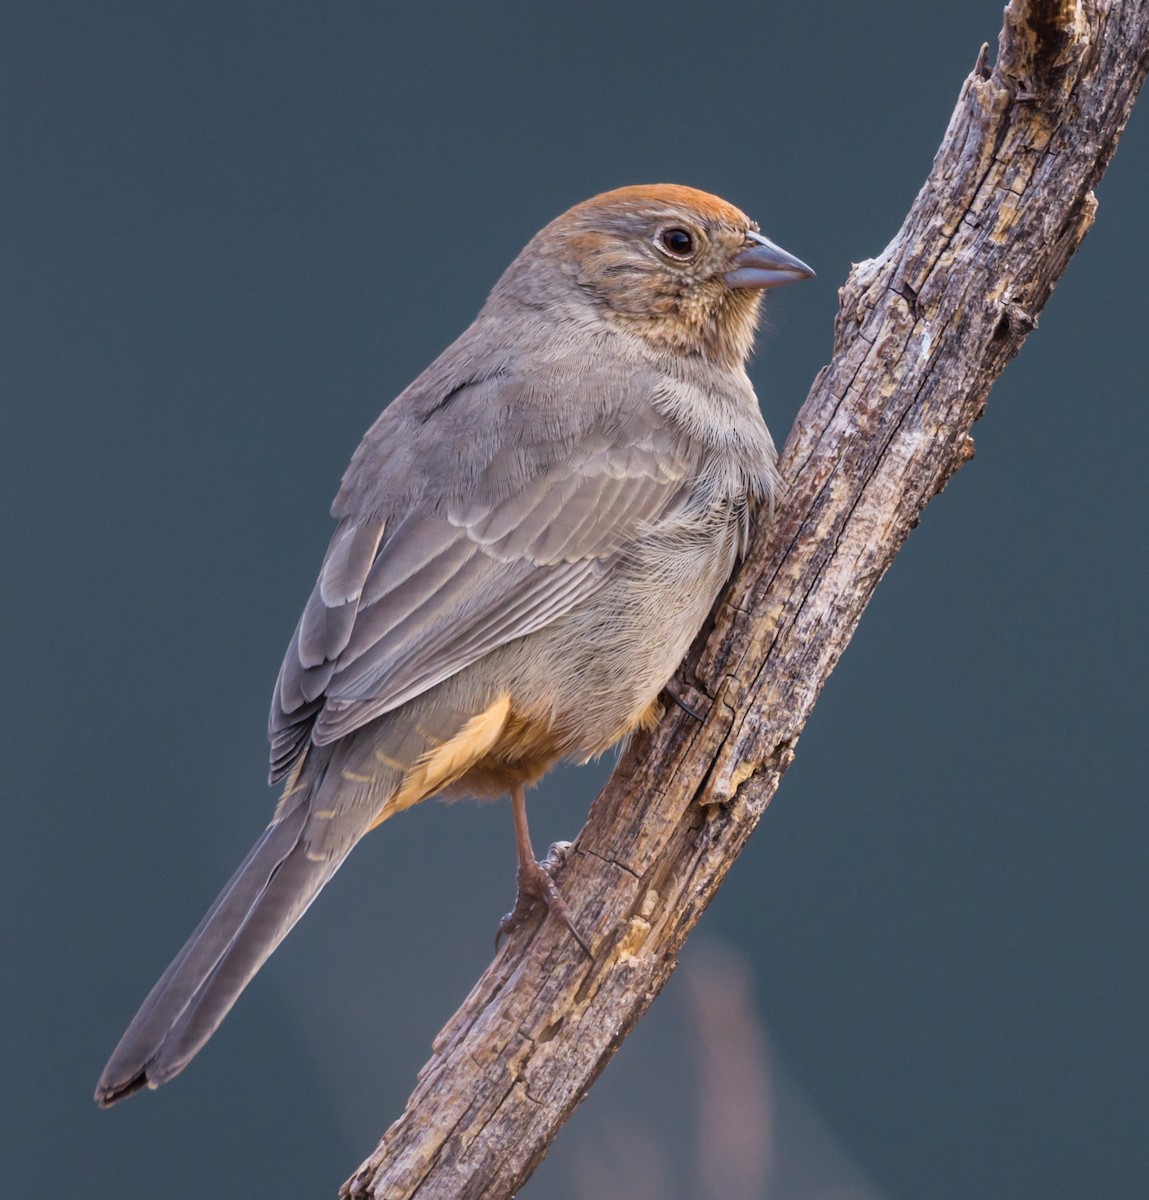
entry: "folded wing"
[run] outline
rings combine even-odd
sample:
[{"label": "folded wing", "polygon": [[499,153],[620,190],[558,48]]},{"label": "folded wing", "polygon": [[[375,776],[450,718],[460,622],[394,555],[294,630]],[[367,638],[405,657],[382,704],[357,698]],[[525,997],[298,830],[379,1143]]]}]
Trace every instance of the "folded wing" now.
[{"label": "folded wing", "polygon": [[625,422],[603,420],[574,446],[556,445],[552,460],[536,454],[519,485],[508,489],[506,464],[490,460],[486,470],[501,486],[485,487],[481,470],[465,492],[447,479],[386,514],[346,515],[336,531],[317,582],[289,646],[275,690],[269,724],[272,782],[287,775],[309,740],[320,745],[334,741],[440,683],[497,648],[553,622],[601,588],[630,544],[685,503],[689,482],[699,467],[693,454],[645,408]]}]

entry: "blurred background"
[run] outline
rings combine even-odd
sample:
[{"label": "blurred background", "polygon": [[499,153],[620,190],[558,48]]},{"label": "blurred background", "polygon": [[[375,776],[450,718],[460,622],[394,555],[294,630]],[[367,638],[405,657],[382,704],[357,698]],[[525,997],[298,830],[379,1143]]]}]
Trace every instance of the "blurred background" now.
[{"label": "blurred background", "polygon": [[[119,3],[41,0],[0,13],[2,350],[0,361],[4,824],[0,848],[0,1176],[9,1195],[331,1197],[402,1107],[435,1034],[489,960],[495,925],[514,897],[510,806],[423,805],[362,845],[183,1077],[105,1114],[90,1099],[97,1075],[127,1021],[270,815],[264,728],[272,680],[329,538],[328,507],[350,453],[381,407],[467,325],[500,272],[535,230],[577,200],[623,183],[677,181],[721,193],[819,271],[817,280],[774,295],[752,373],[779,443],[830,347],[837,290],[851,263],[880,253],[915,197],[982,41],[996,42],[1002,3],[581,3]],[[1145,297],[1149,121],[1139,111],[1100,189],[1098,221],[976,429],[977,455],[930,507],[885,580],[815,712],[779,794],[683,957],[684,966],[564,1131],[524,1197],[814,1200],[1149,1195],[1146,724],[1147,312]],[[552,776],[531,803],[536,846],[576,834],[609,763]]]}]

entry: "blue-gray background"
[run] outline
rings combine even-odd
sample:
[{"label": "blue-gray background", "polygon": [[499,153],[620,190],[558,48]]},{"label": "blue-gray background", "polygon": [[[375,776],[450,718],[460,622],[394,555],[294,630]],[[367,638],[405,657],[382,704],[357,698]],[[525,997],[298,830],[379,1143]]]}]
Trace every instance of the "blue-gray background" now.
[{"label": "blue-gray background", "polygon": [[[881,251],[915,195],[981,41],[997,39],[1001,0],[819,4],[122,3],[39,0],[0,15],[2,253],[3,772],[0,1149],[5,1194],[105,1197],[330,1196],[401,1107],[435,1032],[488,961],[493,931],[514,890],[508,806],[425,805],[362,846],[184,1077],[105,1114],[89,1100],[98,1071],[130,1015],[268,817],[263,724],[274,672],[326,545],[329,503],[348,455],[378,410],[467,324],[500,271],[535,229],[578,199],[625,182],[682,181],[725,195],[820,272],[817,281],[775,294],[753,374],[779,442],[830,346],[836,291],[850,263]],[[752,960],[759,1008],[782,1065],[877,1192],[895,1198],[1142,1196],[1149,1193],[1146,1036],[1146,488],[1146,119],[1138,113],[1101,189],[1099,220],[975,431],[979,453],[932,506],[891,570],[803,736],[796,764],[704,924]],[[532,802],[536,844],[577,831],[599,777],[589,769],[548,780]],[[626,1046],[603,1082],[634,1071],[637,1108],[691,1086],[671,1035],[653,1057]],[[525,1195],[570,1196],[561,1142]]]}]

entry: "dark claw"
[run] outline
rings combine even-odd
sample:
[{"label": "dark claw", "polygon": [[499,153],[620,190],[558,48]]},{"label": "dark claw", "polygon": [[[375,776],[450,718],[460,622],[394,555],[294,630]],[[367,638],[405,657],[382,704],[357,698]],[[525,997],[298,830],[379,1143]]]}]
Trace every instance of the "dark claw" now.
[{"label": "dark claw", "polygon": [[675,692],[669,685],[664,690],[665,695],[677,706],[689,715],[693,717],[701,723],[704,721],[704,716],[698,712],[679,696]]},{"label": "dark claw", "polygon": [[593,959],[593,954],[574,922],[570,910],[549,873],[564,861],[564,847],[553,846],[545,863],[532,862],[530,868],[523,864],[517,874],[517,894],[515,907],[502,918],[496,935],[495,946],[497,950],[504,935],[511,935],[524,923],[533,912],[537,903],[541,901],[549,911],[563,923],[588,958]]}]

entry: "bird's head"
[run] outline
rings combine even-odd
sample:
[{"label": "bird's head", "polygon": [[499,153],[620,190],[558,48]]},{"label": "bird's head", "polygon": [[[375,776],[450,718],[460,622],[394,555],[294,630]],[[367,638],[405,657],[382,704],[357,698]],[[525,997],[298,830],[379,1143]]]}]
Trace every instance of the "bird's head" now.
[{"label": "bird's head", "polygon": [[542,230],[519,258],[554,267],[609,322],[624,328],[658,350],[681,354],[699,354],[725,365],[741,365],[751,352],[762,290],[813,276],[812,269],[765,238],[751,218],[718,197],[684,186],[663,184],[629,187],[607,192],[573,207]]}]

